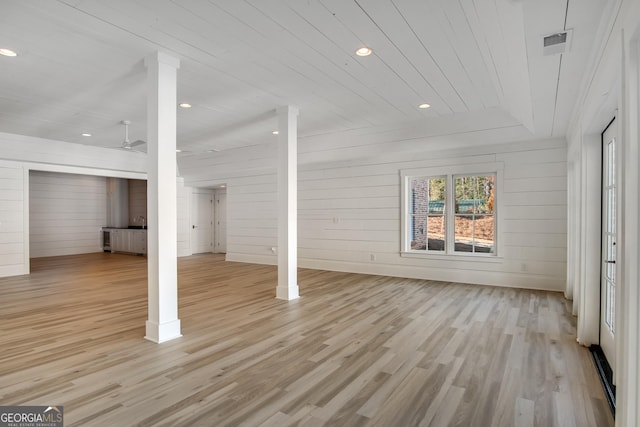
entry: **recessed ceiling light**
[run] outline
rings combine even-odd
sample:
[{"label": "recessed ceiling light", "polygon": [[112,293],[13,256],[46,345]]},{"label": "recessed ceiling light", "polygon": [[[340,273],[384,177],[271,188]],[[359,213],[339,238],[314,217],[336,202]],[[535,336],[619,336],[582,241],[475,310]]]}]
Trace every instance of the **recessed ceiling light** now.
[{"label": "recessed ceiling light", "polygon": [[430,107],[430,104],[426,103],[425,103],[418,105],[418,108],[422,109],[426,109]]},{"label": "recessed ceiling light", "polygon": [[177,152],[175,153],[178,153],[183,152],[181,151],[183,150],[179,149],[174,150]]},{"label": "recessed ceiling light", "polygon": [[181,103],[178,105],[182,108],[183,108],[187,109],[192,107],[192,105],[188,103]]},{"label": "recessed ceiling light", "polygon": [[82,133],[81,135],[85,137],[90,137],[93,135],[90,133]]},{"label": "recessed ceiling light", "polygon": [[279,133],[279,131],[275,130],[271,133],[274,135],[278,135]]},{"label": "recessed ceiling light", "polygon": [[356,55],[361,56],[369,56],[372,52],[373,51],[369,48],[365,46],[363,46],[356,50]]},{"label": "recessed ceiling light", "polygon": [[16,57],[17,55],[17,53],[16,52],[6,48],[0,48],[0,54],[5,56],[12,57]]},{"label": "recessed ceiling light", "polygon": [[223,184],[219,186],[221,187],[219,188],[224,188],[227,186]]}]

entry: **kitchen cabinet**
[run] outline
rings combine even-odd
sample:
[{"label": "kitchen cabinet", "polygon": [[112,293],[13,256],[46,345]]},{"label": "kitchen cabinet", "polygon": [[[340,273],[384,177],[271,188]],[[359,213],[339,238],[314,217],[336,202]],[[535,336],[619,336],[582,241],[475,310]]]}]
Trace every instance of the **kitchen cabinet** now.
[{"label": "kitchen cabinet", "polygon": [[130,252],[140,254],[146,254],[147,245],[146,238],[146,230],[127,230],[131,232],[129,238]]},{"label": "kitchen cabinet", "polygon": [[111,252],[122,252],[140,254],[146,254],[147,251],[146,230],[126,229],[115,229],[111,231]]},{"label": "kitchen cabinet", "polygon": [[111,230],[111,252],[121,252],[125,250],[128,246],[125,241],[128,235],[123,232],[127,230]]}]

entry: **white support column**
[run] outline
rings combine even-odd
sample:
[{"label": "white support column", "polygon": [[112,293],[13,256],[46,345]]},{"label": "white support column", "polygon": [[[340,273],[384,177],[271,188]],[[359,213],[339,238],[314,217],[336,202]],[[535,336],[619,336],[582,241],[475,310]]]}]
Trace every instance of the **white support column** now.
[{"label": "white support column", "polygon": [[621,96],[620,104],[622,121],[619,130],[622,151],[621,162],[621,179],[623,199],[622,204],[622,219],[618,233],[622,238],[622,250],[618,257],[623,267],[616,295],[616,353],[618,353],[616,379],[616,426],[638,426],[640,421],[640,251],[640,219],[638,215],[640,208],[640,176],[638,169],[640,158],[640,25],[637,25],[636,37],[630,40],[623,55],[623,66]]},{"label": "white support column", "polygon": [[599,134],[582,135],[581,170],[581,193],[581,228],[580,273],[579,303],[577,329],[577,339],[580,344],[587,346],[599,343],[600,321],[600,299],[601,231],[601,184],[602,146]]},{"label": "white support column", "polygon": [[297,281],[297,124],[298,108],[287,106],[277,109],[279,134],[278,138],[278,285],[276,291],[276,299],[291,300],[299,297],[299,293]]},{"label": "white support column", "polygon": [[148,273],[148,319],[146,323],[146,339],[158,343],[164,342],[181,336],[177,296],[177,238],[176,179],[176,92],[177,70],[179,66],[179,60],[166,54],[157,52],[144,59],[147,70],[147,101],[148,197],[148,229],[147,233],[148,251],[147,255]]}]

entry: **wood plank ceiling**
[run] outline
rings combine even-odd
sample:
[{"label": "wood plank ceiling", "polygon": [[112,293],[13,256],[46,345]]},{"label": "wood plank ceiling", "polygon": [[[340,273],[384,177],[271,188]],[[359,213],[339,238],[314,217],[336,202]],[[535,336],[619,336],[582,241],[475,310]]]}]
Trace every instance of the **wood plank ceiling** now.
[{"label": "wood plank ceiling", "polygon": [[[579,88],[582,70],[587,66],[600,20],[613,0],[556,1],[476,0],[134,0],[78,0],[36,1],[4,0],[0,21],[0,46],[18,51],[18,58],[0,57],[0,131],[100,146],[118,147],[124,136],[119,120],[131,119],[130,139],[145,139],[144,56],[158,49],[180,57],[178,100],[194,105],[190,110],[178,109],[178,146],[185,150],[199,151],[253,147],[273,140],[274,109],[287,103],[300,106],[301,155],[311,161],[313,152],[345,144],[367,146],[386,141],[404,142],[395,148],[409,150],[414,142],[432,139],[437,144],[458,138],[461,144],[472,143],[461,137],[475,131],[494,131],[494,142],[564,135]],[[570,27],[574,30],[571,53],[545,57],[541,53],[541,36]],[[354,50],[366,44],[375,52],[370,57],[357,57]],[[418,104],[430,103],[430,109],[417,109]],[[94,134],[89,138],[79,135],[85,131]]]}]

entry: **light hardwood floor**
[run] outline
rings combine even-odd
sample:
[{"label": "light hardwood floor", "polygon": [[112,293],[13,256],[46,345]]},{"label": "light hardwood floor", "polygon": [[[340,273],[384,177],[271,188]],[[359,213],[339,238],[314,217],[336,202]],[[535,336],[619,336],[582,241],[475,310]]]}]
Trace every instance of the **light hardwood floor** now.
[{"label": "light hardwood floor", "polygon": [[299,276],[301,299],[290,302],[275,300],[276,267],[224,262],[222,255],[200,255],[179,259],[179,311],[184,337],[159,345],[143,340],[146,315],[146,258],[113,254],[93,254],[32,260],[32,275],[0,279],[0,405],[64,405],[66,426],[318,426],[323,425],[346,426],[613,426],[613,421],[587,350],[575,342],[575,323],[561,294],[301,269]]}]

